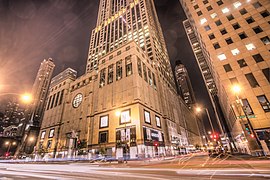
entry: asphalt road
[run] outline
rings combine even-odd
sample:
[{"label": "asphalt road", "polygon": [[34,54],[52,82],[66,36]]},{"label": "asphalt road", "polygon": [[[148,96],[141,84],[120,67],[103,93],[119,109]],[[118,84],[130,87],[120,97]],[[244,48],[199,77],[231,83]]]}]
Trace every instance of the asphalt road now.
[{"label": "asphalt road", "polygon": [[159,160],[148,162],[130,162],[127,164],[111,164],[105,163],[101,164],[81,163],[51,164],[30,164],[0,163],[0,180],[22,180],[20,179],[35,180],[37,179],[42,180],[52,179],[67,180],[97,180],[101,179],[108,180],[125,180],[129,179],[148,180],[161,180],[198,179],[202,180],[207,179],[232,179],[236,180],[245,179],[270,179],[270,160],[263,161],[251,160],[247,161],[243,160],[214,159],[210,159],[206,157],[192,157],[186,157],[163,160]]}]

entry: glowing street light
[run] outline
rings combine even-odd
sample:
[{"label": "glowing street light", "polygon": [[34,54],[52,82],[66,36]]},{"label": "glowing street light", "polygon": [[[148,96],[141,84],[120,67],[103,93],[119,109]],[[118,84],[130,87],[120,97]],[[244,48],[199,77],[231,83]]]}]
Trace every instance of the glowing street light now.
[{"label": "glowing street light", "polygon": [[116,111],[115,115],[118,117],[122,114],[121,113],[120,111]]},{"label": "glowing street light", "polygon": [[14,95],[19,96],[21,101],[26,104],[27,104],[31,103],[33,99],[31,94],[29,93],[20,94],[18,93],[8,93],[4,92],[6,93],[0,93],[0,96],[10,95]]},{"label": "glowing street light", "polygon": [[21,95],[21,98],[22,102],[27,103],[31,103],[32,101],[32,95],[28,93],[25,93]]},{"label": "glowing street light", "polygon": [[33,142],[35,138],[33,137],[29,137],[28,141],[31,142]]},{"label": "glowing street light", "polygon": [[235,85],[232,87],[232,91],[236,94],[239,94],[241,91],[241,87],[239,85]]},{"label": "glowing street light", "polygon": [[196,107],[196,112],[200,113],[202,111],[201,107]]}]

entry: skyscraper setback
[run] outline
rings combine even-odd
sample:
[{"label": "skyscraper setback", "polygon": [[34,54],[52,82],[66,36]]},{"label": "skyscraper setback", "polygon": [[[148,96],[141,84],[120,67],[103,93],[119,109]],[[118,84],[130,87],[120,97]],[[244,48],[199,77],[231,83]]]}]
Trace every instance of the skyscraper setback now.
[{"label": "skyscraper setback", "polygon": [[188,148],[201,144],[199,125],[195,116],[188,108],[177,94],[163,35],[158,20],[153,0],[101,0],[98,13],[97,27],[92,31],[86,68],[86,73],[77,79],[65,79],[52,83],[50,87],[50,92],[48,97],[52,97],[64,89],[63,103],[55,105],[55,99],[49,100],[46,109],[38,141],[37,147],[48,150],[48,152],[58,156],[73,156],[74,152],[82,149],[92,155],[99,154],[105,154],[119,158],[127,155],[131,158],[142,157],[151,157],[159,155],[179,154],[181,148]]},{"label": "skyscraper setback", "polygon": [[[213,66],[213,73],[218,92],[217,94],[229,128],[233,135],[238,149],[244,152],[248,150],[245,145],[249,141],[249,152],[254,154],[256,150],[262,149],[267,153],[270,147],[269,138],[266,134],[269,132],[270,125],[269,86],[269,73],[270,41],[269,37],[270,31],[270,15],[269,11],[270,7],[270,1],[264,0],[236,0],[232,1],[218,0],[213,1],[203,0],[199,1],[191,0],[179,0],[190,22],[190,33],[192,30],[199,42],[192,42],[193,48],[197,45],[208,52],[204,54],[208,64]],[[232,87],[239,87],[235,90],[242,91],[236,93],[232,91]],[[186,21],[184,26],[188,27],[188,21]],[[196,49],[193,49],[196,54]]]}]

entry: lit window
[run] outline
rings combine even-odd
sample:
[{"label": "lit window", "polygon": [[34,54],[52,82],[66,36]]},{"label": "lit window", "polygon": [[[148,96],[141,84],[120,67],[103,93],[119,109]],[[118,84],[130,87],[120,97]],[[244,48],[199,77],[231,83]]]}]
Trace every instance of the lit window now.
[{"label": "lit window", "polygon": [[108,127],[108,123],[109,119],[107,114],[106,116],[104,116],[100,117],[100,128],[103,128]]},{"label": "lit window", "polygon": [[225,54],[222,54],[218,55],[219,60],[221,60],[221,61],[226,59],[226,58]]},{"label": "lit window", "polygon": [[213,13],[210,15],[213,20],[216,16],[217,18],[217,14],[215,13]]},{"label": "lit window", "polygon": [[233,55],[236,55],[240,53],[240,51],[236,48],[232,50],[231,51]]},{"label": "lit window", "polygon": [[120,115],[120,124],[128,123],[131,122],[130,114],[131,116],[130,111],[131,110],[124,110],[126,111],[122,111]]},{"label": "lit window", "polygon": [[145,122],[149,124],[151,124],[150,112],[149,112],[145,110],[144,113]]},{"label": "lit window", "polygon": [[221,12],[225,13],[229,12],[229,9],[227,8],[225,8],[221,10],[223,11]]},{"label": "lit window", "polygon": [[202,18],[200,21],[201,24],[203,24],[207,22],[206,18]]},{"label": "lit window", "polygon": [[233,3],[234,7],[237,8],[241,6],[241,4],[238,0],[237,2]]},{"label": "lit window", "polygon": [[42,131],[41,134],[40,138],[43,139],[45,138],[46,131]]},{"label": "lit window", "polygon": [[256,48],[253,43],[248,44],[246,46],[247,50],[252,50]]},{"label": "lit window", "polygon": [[155,119],[156,117],[156,123],[157,127],[161,127],[161,122],[160,117],[156,116]]},{"label": "lit window", "polygon": [[48,137],[51,138],[55,135],[54,134],[55,129],[53,129],[55,128],[51,129],[50,128],[49,135]]}]

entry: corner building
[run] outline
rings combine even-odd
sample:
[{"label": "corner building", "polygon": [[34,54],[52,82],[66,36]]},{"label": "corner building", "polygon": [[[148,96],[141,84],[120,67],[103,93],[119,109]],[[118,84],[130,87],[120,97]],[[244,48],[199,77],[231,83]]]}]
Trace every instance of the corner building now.
[{"label": "corner building", "polygon": [[[270,56],[270,15],[269,11],[270,7],[270,0],[214,0],[210,1],[206,0],[179,0],[183,8],[196,35],[202,46],[206,48],[215,72],[217,85],[219,89],[219,95],[225,116],[230,116],[234,114],[235,118],[227,118],[228,124],[238,148],[244,147],[245,142],[248,142],[249,150],[253,153],[258,150],[258,146],[254,146],[254,139],[246,129],[250,129],[248,120],[239,106],[242,106],[254,129],[262,147],[265,153],[269,152],[270,146],[269,136],[270,128],[270,108],[269,104],[270,94],[269,76]],[[232,91],[233,85],[239,85],[242,91],[237,95],[241,99],[241,103],[236,101],[237,97]]]},{"label": "corner building", "polygon": [[[48,106],[53,107],[46,110],[37,146],[41,149],[45,148],[49,153],[64,156],[73,156],[79,148],[91,155],[104,154],[118,158],[127,155],[131,158],[178,154],[183,149],[189,150],[197,145],[201,145],[200,128],[195,115],[190,111],[181,98],[177,94],[162,32],[157,17],[153,0],[113,0],[109,1],[101,0],[99,10],[97,26],[92,32],[86,69],[86,73],[80,77],[65,83],[66,87],[62,107],[52,106],[54,100],[48,100]],[[64,82],[51,84],[51,90],[49,97],[56,93],[52,90],[57,89]]]}]

